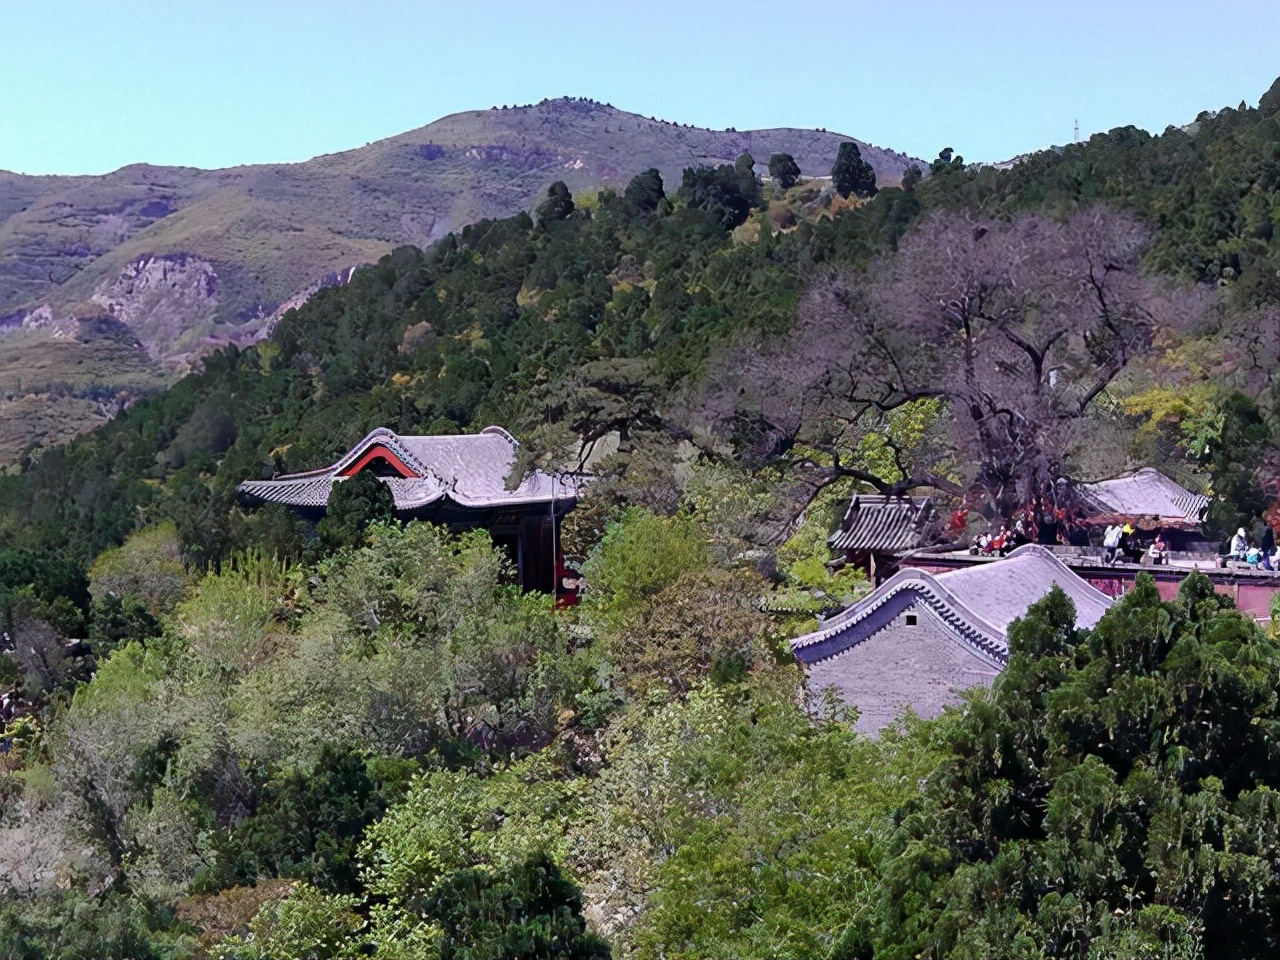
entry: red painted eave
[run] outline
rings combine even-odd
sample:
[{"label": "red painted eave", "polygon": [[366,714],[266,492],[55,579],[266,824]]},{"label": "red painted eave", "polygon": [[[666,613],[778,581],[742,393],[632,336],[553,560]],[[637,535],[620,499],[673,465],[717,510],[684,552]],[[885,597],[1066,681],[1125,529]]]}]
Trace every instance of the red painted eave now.
[{"label": "red painted eave", "polygon": [[370,462],[379,457],[386,460],[399,473],[402,478],[415,478],[419,476],[387,447],[381,444],[372,444],[363,455],[344,470],[339,475],[345,477],[352,477],[366,467]]}]

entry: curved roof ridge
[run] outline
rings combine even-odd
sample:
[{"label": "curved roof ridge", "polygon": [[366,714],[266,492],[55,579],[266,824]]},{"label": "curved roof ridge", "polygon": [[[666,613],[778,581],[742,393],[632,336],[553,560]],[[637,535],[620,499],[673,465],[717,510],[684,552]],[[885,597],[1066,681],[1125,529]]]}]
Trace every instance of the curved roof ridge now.
[{"label": "curved roof ridge", "polygon": [[379,443],[387,447],[420,477],[424,475],[426,469],[419,459],[412,454],[399,434],[389,428],[380,426],[373,429],[346,454],[328,469],[336,475],[363,456],[370,446]]},{"label": "curved roof ridge", "polygon": [[[1046,560],[1061,571],[1073,578],[1085,592],[1096,596],[1096,598],[1108,604],[1112,602],[1113,598],[1104,593],[1087,580],[1080,576],[1056,554],[1044,545],[1033,543],[1028,543],[1016,548],[1004,557],[1005,561],[1016,558],[1034,556]],[[942,573],[943,578],[948,575]]]},{"label": "curved roof ridge", "polygon": [[517,440],[504,428],[492,425],[475,434],[401,435],[386,426],[376,427],[331,466],[305,475],[289,475],[239,485],[240,491],[260,500],[296,496],[297,506],[325,506],[328,498],[313,492],[305,483],[329,483],[369,455],[370,450],[380,446],[400,460],[411,476],[379,478],[392,485],[398,510],[407,510],[444,497],[467,509],[481,509],[573,500],[579,496],[582,481],[534,470],[513,490],[506,489],[505,480],[516,460]]},{"label": "curved roof ridge", "polygon": [[1150,465],[1109,477],[1092,481],[1075,481],[1086,499],[1105,512],[1166,517],[1180,517],[1189,521],[1200,522],[1200,516],[1210,501],[1209,496],[1191,490],[1156,467]]},{"label": "curved roof ridge", "polygon": [[910,567],[898,571],[867,596],[822,624],[819,629],[791,641],[791,649],[808,664],[836,655],[866,639],[878,613],[909,591],[953,629],[958,640],[994,665],[1001,666],[1008,660],[1007,629],[1012,622],[1024,616],[1028,607],[1043,598],[1055,584],[1062,588],[1075,606],[1077,624],[1092,627],[1112,603],[1112,599],[1082,578],[1051,551],[1040,545],[1026,544],[1001,559],[937,574]]},{"label": "curved roof ridge", "polygon": [[478,434],[487,435],[495,435],[500,436],[509,442],[515,448],[520,447],[520,442],[507,430],[503,427],[498,425],[489,425],[482,429]]},{"label": "curved roof ridge", "polygon": [[[816,631],[792,640],[790,644],[793,651],[809,648],[834,638],[844,631],[852,628],[896,597],[909,590],[917,592],[936,614],[956,628],[961,638],[982,657],[1001,667],[1007,660],[1007,647],[1004,640],[1004,633],[978,614],[933,575],[917,568],[907,568],[897,572],[869,595],[826,622]],[[839,646],[820,659],[835,655],[867,638],[852,638],[849,644]]]},{"label": "curved roof ridge", "polygon": [[1087,627],[1093,626],[1111,604],[1112,599],[1073,570],[1048,548],[1037,544],[1025,544],[1001,559],[981,562],[938,574],[938,578],[952,594],[960,596],[970,607],[981,610],[986,621],[998,626],[1002,635],[1013,621],[1023,616],[1030,606],[1044,597],[1055,582],[1068,595],[1076,609],[1077,623]]}]

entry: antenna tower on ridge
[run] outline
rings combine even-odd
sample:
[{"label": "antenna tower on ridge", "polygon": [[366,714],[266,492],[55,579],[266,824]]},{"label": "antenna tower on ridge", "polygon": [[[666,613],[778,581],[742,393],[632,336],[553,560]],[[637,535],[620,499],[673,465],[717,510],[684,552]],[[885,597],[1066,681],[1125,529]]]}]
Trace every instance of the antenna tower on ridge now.
[{"label": "antenna tower on ridge", "polygon": [[1079,144],[1080,140],[1079,122],[1077,118],[1074,122],[1074,142]]}]

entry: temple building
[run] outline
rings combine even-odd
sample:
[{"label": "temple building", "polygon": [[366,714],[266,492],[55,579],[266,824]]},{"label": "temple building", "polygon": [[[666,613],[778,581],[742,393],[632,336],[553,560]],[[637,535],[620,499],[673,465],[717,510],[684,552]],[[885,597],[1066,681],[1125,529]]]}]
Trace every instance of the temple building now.
[{"label": "temple building", "polygon": [[874,584],[895,570],[900,557],[904,553],[941,542],[942,528],[940,517],[931,499],[867,494],[855,494],[837,529],[828,540],[832,550],[841,554],[844,562],[862,569]]},{"label": "temple building", "polygon": [[901,569],[864,598],[822,624],[817,631],[790,641],[794,654],[805,667],[809,689],[816,694],[833,687],[843,702],[858,709],[857,730],[873,735],[891,723],[905,707],[926,718],[938,715],[946,705],[957,702],[964,688],[990,684],[1008,662],[1007,629],[1057,583],[1075,604],[1078,628],[1093,627],[1113,600],[1079,577],[1046,548],[1029,543],[1002,559],[986,561],[945,573],[931,573],[912,567]]},{"label": "temple building", "polygon": [[242,483],[237,490],[245,505],[282,503],[312,521],[323,517],[333,486],[363,471],[370,471],[390,488],[399,518],[422,519],[459,531],[484,528],[513,559],[523,588],[552,592],[560,560],[559,529],[560,519],[577,504],[581,479],[534,471],[509,490],[507,481],[515,462],[518,442],[502,427],[490,426],[473,435],[429,436],[401,436],[385,428],[375,429],[335,463],[323,469]]},{"label": "temple building", "polygon": [[1183,551],[1216,550],[1216,543],[1206,541],[1202,528],[1203,515],[1209,504],[1209,497],[1192,492],[1156,469],[1148,467],[1110,480],[1077,484],[1075,489],[1082,503],[1084,525],[1090,527],[1104,527],[1115,523],[1128,524],[1141,534],[1153,537],[1157,532],[1162,534],[1172,550]]}]

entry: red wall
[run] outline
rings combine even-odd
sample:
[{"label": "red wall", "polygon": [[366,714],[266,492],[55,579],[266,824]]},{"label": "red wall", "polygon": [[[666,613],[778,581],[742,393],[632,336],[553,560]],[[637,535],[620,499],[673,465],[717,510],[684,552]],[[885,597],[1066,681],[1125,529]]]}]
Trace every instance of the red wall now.
[{"label": "red wall", "polygon": [[[1280,589],[1280,579],[1256,583],[1246,582],[1214,582],[1214,588],[1217,593],[1231,596],[1238,609],[1259,620],[1270,620],[1270,600]],[[1133,579],[1121,576],[1111,577],[1090,576],[1085,578],[1091,584],[1109,596],[1118,597],[1132,587]],[[1155,585],[1162,599],[1171,600],[1175,598],[1181,585],[1181,580],[1158,580]]]}]

